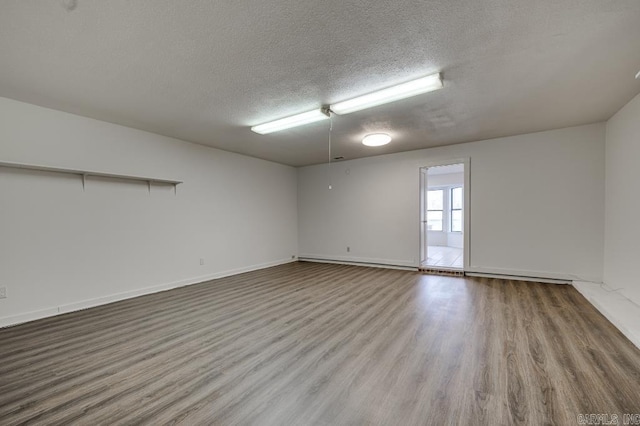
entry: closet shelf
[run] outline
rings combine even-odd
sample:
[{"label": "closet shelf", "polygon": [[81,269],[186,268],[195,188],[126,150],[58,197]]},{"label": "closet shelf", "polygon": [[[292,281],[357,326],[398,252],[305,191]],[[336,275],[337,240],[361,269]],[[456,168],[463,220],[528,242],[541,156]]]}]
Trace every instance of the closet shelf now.
[{"label": "closet shelf", "polygon": [[73,169],[36,165],[10,162],[4,162],[0,161],[0,167],[14,168],[39,171],[61,173],[77,175],[82,177],[84,186],[86,176],[87,177],[97,177],[147,182],[149,186],[154,183],[156,184],[173,185],[174,187],[184,182],[173,180],[120,174],[108,173],[93,171],[89,170]]}]

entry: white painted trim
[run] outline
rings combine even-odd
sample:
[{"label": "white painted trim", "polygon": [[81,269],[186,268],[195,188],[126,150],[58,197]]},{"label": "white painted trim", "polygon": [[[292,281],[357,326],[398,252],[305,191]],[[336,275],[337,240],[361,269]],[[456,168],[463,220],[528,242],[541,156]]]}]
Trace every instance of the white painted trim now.
[{"label": "white painted trim", "polygon": [[464,208],[463,212],[464,216],[463,225],[463,269],[468,270],[471,263],[471,228],[470,224],[471,214],[471,204],[470,200],[471,190],[471,157],[464,158],[464,186],[463,190],[464,200]]},{"label": "white painted trim", "polygon": [[427,174],[428,168],[420,167],[419,170],[419,184],[418,182],[419,191],[418,226],[418,233],[419,237],[418,246],[419,244],[418,253],[419,265],[425,263],[428,258],[428,241],[425,237],[428,231],[427,227],[428,225],[425,221],[424,214],[427,209]]},{"label": "white painted trim", "polygon": [[71,303],[49,308],[0,318],[0,328],[66,313],[72,312],[145,295],[204,282],[225,277],[267,268],[297,261],[297,259],[292,259],[288,258],[266,263],[252,265],[236,269],[218,272],[211,274],[172,282],[144,288]]},{"label": "white painted trim", "polygon": [[[538,271],[520,270],[504,268],[495,268],[476,266],[471,266],[465,271],[470,273],[485,274],[500,275],[505,276],[526,277],[540,279],[546,279],[564,281],[568,283],[575,281],[578,278],[574,275],[544,271]],[[594,277],[583,277],[579,280],[590,281],[598,281],[598,279]]]},{"label": "white painted trim", "polygon": [[[458,164],[464,164],[464,179],[463,194],[464,198],[463,215],[463,270],[468,271],[471,263],[471,229],[470,225],[471,209],[470,197],[471,189],[471,157],[463,157],[457,158],[431,161],[424,164],[420,167],[420,174],[425,169],[433,167],[444,166]],[[420,258],[424,237],[421,229],[419,227],[419,253],[418,258]],[[419,224],[422,220],[422,206],[420,206],[419,218]],[[422,182],[422,178],[420,181],[420,194],[423,191]],[[428,187],[428,174],[425,181]]]},{"label": "white painted trim", "polygon": [[0,318],[0,328],[6,327],[32,321],[43,318],[54,316],[59,314],[59,307],[53,307],[51,308],[46,308],[41,310],[33,311],[15,315]]},{"label": "white painted trim", "polygon": [[321,261],[344,262],[352,264],[356,263],[361,264],[372,264],[413,268],[418,268],[419,265],[416,264],[415,260],[383,259],[379,258],[357,257],[351,256],[330,256],[315,254],[300,254],[298,257],[299,260],[308,260],[312,259]]},{"label": "white painted trim", "polygon": [[566,285],[571,283],[571,280],[556,279],[546,278],[531,276],[518,276],[514,275],[494,274],[486,273],[466,272],[465,274],[466,276],[475,277],[492,278],[510,280],[514,280],[523,281],[544,283]]},{"label": "white painted trim", "polygon": [[640,348],[640,308],[633,302],[617,291],[610,290],[606,290],[604,284],[580,281],[574,281],[573,286],[579,292],[624,335],[637,347]]},{"label": "white painted trim", "polygon": [[414,265],[408,265],[396,264],[388,262],[375,262],[367,261],[347,260],[336,258],[331,258],[311,256],[304,255],[306,256],[299,256],[298,260],[308,262],[333,264],[350,265],[371,267],[378,268],[417,271],[418,267]]}]

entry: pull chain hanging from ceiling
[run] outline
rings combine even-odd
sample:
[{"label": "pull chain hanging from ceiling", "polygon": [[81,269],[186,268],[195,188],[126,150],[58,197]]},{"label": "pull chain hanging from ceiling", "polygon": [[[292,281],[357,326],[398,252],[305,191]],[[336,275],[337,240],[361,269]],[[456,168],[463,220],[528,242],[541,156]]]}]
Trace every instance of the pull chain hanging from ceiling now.
[{"label": "pull chain hanging from ceiling", "polygon": [[330,190],[332,189],[331,178],[331,162],[332,158],[331,153],[331,140],[333,124],[332,119],[331,112],[329,109],[327,112],[329,116],[330,124],[329,130],[328,145],[328,180],[329,184],[328,185],[328,189]]}]

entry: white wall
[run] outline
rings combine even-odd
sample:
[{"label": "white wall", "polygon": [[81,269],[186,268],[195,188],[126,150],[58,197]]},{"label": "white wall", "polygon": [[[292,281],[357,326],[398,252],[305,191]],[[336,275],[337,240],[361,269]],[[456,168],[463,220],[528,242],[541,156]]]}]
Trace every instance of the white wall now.
[{"label": "white wall", "polygon": [[605,216],[604,271],[604,285],[585,282],[574,282],[574,286],[605,316],[640,349],[640,283],[636,269],[636,264],[640,258],[640,226],[638,226],[638,213],[640,209],[640,199],[637,195],[640,184],[640,174],[637,163],[640,158],[640,95],[638,95],[612,117],[606,124]]},{"label": "white wall", "polygon": [[606,196],[604,280],[608,287],[619,290],[624,295],[640,305],[640,282],[636,265],[640,257],[640,226],[638,222],[640,215],[640,200],[638,189],[640,185],[640,169],[637,164],[640,159],[640,95],[638,95],[607,122],[606,129]]},{"label": "white wall", "polygon": [[428,245],[433,246],[448,246],[448,232],[444,231],[427,231],[427,241]]},{"label": "white wall", "polygon": [[182,180],[175,196],[171,187],[153,187],[150,195],[145,183],[90,179],[84,192],[78,176],[22,171],[0,167],[0,286],[7,286],[8,299],[0,299],[0,326],[152,291],[288,261],[297,253],[297,229],[296,170],[290,167],[242,156],[112,124],[0,98],[0,161],[20,162]]},{"label": "white wall", "polygon": [[447,173],[445,174],[428,174],[428,186],[431,187],[445,186],[458,185],[464,185],[464,173]]},{"label": "white wall", "polygon": [[470,266],[472,270],[489,272],[557,278],[575,278],[602,281],[604,229],[604,147],[605,125],[601,123],[564,129],[342,162],[332,164],[332,190],[328,190],[327,165],[305,167],[298,170],[299,257],[382,263],[417,267],[419,249],[419,168],[427,163],[469,157],[471,178]]}]

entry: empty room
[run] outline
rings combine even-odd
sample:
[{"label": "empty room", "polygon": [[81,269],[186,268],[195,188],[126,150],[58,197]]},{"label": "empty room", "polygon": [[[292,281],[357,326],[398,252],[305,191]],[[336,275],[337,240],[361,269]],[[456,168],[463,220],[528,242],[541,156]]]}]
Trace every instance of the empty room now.
[{"label": "empty room", "polygon": [[4,0],[0,6],[0,425],[613,425],[640,425],[640,278],[634,266],[640,257],[640,173],[640,2],[636,0],[326,1]]}]

